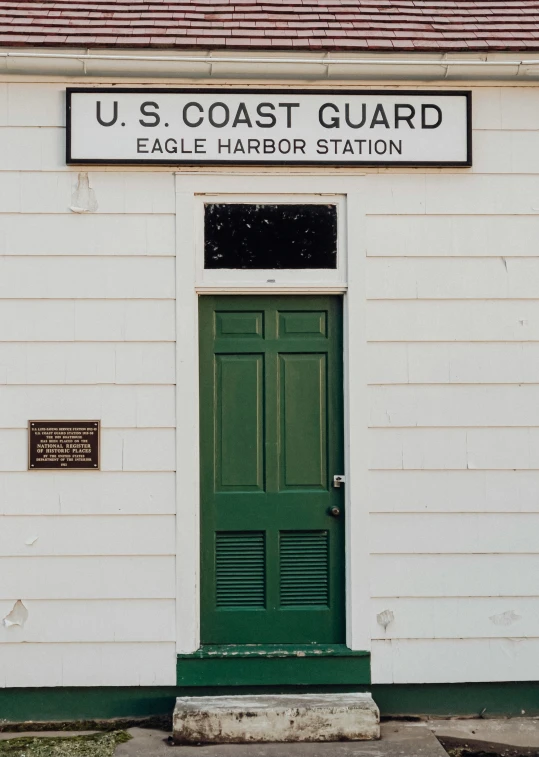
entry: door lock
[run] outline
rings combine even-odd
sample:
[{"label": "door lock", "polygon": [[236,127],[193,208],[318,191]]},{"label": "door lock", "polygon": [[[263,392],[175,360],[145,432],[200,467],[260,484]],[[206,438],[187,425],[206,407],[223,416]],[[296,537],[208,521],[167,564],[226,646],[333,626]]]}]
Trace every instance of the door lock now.
[{"label": "door lock", "polygon": [[341,512],[339,507],[334,506],[329,509],[329,514],[333,516],[334,517],[339,517]]},{"label": "door lock", "polygon": [[345,475],[334,475],[333,480],[333,484],[334,488],[340,488],[342,484],[346,483],[346,479]]}]

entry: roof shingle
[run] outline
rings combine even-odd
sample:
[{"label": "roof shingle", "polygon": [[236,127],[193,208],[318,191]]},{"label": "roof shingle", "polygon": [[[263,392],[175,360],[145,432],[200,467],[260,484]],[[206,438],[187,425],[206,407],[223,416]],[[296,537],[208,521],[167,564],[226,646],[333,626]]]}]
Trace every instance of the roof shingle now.
[{"label": "roof shingle", "polygon": [[19,2],[0,0],[0,44],[12,46],[32,46],[131,47],[138,46],[177,49],[210,48],[243,49],[300,49],[370,51],[377,49],[400,51],[467,51],[539,50],[539,0],[513,0],[486,2],[470,0],[283,0],[137,0],[129,2],[110,0],[23,0]]}]

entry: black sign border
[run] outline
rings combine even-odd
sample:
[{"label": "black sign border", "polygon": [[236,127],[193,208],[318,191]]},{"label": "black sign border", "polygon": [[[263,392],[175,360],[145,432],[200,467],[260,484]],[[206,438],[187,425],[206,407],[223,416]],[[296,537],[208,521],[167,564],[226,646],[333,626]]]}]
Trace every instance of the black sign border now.
[{"label": "black sign border", "polygon": [[[69,419],[61,420],[55,419],[51,420],[45,419],[33,419],[28,421],[28,471],[37,472],[53,473],[62,472],[77,471],[96,472],[101,471],[101,421],[94,419],[87,420],[83,419]],[[83,467],[74,466],[68,467],[59,467],[41,468],[31,467],[31,423],[48,424],[70,424],[74,423],[97,424],[97,467],[90,468],[85,466]]]},{"label": "black sign border", "polygon": [[[391,167],[397,168],[408,167],[472,167],[472,92],[468,90],[394,90],[378,89],[374,90],[310,89],[292,89],[202,88],[159,88],[73,87],[67,87],[66,92],[66,164],[71,165],[120,165],[215,166],[225,166],[336,166]],[[400,161],[396,162],[386,161],[291,161],[284,160],[272,161],[219,160],[121,159],[74,159],[71,155],[71,94],[96,92],[111,94],[117,93],[156,94],[213,94],[217,95],[236,94],[245,94],[352,95],[395,95],[434,96],[438,97],[453,96],[465,96],[467,103],[466,111],[467,155],[466,161]]]}]

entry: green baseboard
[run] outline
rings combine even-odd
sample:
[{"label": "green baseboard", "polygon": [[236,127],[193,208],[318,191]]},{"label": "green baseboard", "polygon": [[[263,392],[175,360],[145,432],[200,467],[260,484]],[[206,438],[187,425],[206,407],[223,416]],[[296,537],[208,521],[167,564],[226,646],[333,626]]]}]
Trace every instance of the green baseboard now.
[{"label": "green baseboard", "polygon": [[2,722],[91,720],[125,718],[140,718],[163,715],[171,716],[176,696],[234,694],[337,691],[371,691],[384,717],[427,715],[441,717],[476,716],[483,712],[483,717],[539,716],[539,682],[509,682],[505,683],[471,683],[449,684],[348,686],[284,686],[196,688],[174,687],[120,687],[16,688],[0,689],[0,727]]},{"label": "green baseboard", "polygon": [[539,716],[539,681],[531,682],[499,682],[477,683],[372,685],[370,690],[383,716],[410,716],[457,717],[461,716],[504,717]]}]

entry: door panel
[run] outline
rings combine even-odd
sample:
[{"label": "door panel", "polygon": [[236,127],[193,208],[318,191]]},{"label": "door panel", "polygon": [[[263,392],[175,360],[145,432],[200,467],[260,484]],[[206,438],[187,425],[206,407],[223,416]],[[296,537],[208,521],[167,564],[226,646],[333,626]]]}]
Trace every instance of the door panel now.
[{"label": "door panel", "polygon": [[263,355],[243,355],[216,355],[215,361],[216,375],[215,409],[216,453],[215,459],[216,469],[216,489],[221,490],[236,490],[263,489],[263,465],[264,461],[263,438]]},{"label": "door panel", "polygon": [[[335,297],[225,296],[200,298],[201,480],[201,638],[205,644],[248,643],[339,643],[344,641],[344,529],[343,490],[332,487],[333,475],[343,473],[342,332],[341,300]],[[339,508],[341,517],[332,517],[330,509]]]},{"label": "door panel", "polygon": [[326,409],[327,386],[326,377],[326,356],[322,354],[280,354],[279,359],[279,380],[281,391],[279,412],[280,428],[279,438],[281,454],[279,460],[281,473],[280,488],[285,489],[298,487],[319,488],[327,488],[326,453],[327,446],[328,420]]}]

